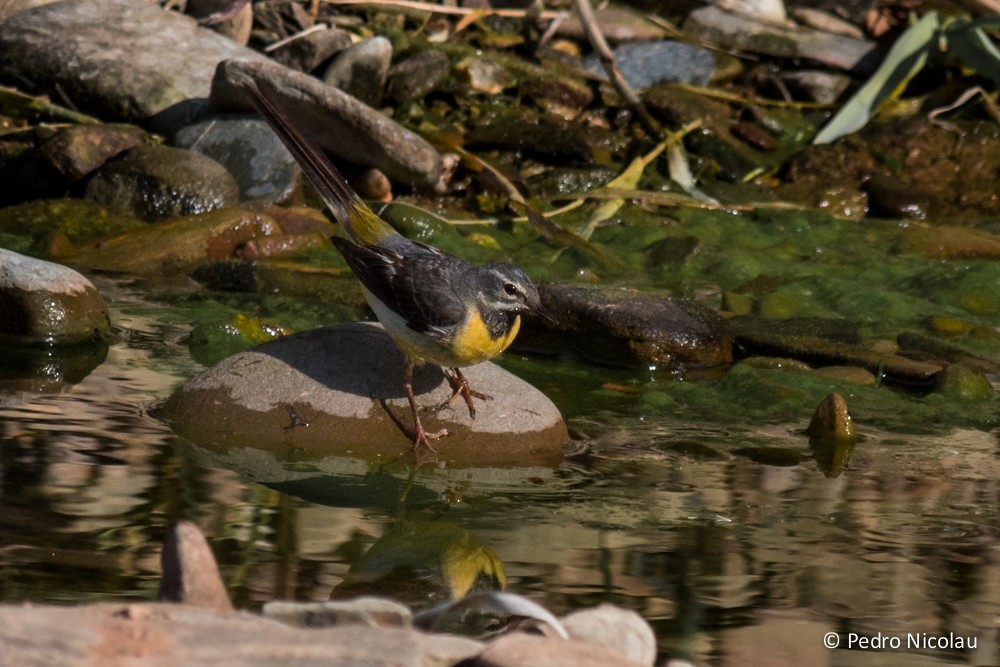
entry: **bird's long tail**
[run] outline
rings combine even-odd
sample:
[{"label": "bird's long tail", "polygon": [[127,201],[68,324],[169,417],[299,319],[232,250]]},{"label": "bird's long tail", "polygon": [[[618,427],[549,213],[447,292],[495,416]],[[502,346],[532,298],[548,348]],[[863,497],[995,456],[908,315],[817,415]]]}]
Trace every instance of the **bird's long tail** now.
[{"label": "bird's long tail", "polygon": [[352,241],[364,245],[376,245],[388,237],[398,234],[392,227],[382,220],[364,203],[314,141],[307,138],[294,125],[273,95],[260,82],[252,81],[242,87],[258,112],[296,159],[308,179],[327,204]]}]

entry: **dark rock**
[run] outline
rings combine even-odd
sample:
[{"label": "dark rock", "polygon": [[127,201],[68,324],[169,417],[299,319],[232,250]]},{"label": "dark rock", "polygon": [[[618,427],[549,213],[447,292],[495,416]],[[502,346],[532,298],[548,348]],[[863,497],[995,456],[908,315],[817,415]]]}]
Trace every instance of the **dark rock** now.
[{"label": "dark rock", "polygon": [[393,51],[389,40],[381,36],[376,36],[348,47],[336,55],[322,77],[323,82],[340,89],[376,109],[381,103],[386,84]]},{"label": "dark rock", "polygon": [[632,290],[560,284],[541,284],[538,289],[543,303],[559,320],[558,324],[546,333],[530,328],[530,323],[526,322],[526,332],[536,334],[528,338],[531,346],[564,348],[568,345],[588,357],[604,363],[647,366],[653,365],[678,369],[712,366],[732,362],[730,333],[718,313],[694,302],[642,294]]},{"label": "dark rock", "polygon": [[[686,83],[703,86],[709,83],[715,71],[715,58],[709,50],[695,45],[669,40],[653,42],[635,42],[620,45],[613,50],[617,65],[628,84],[634,88],[644,88],[658,84],[675,83]],[[605,72],[596,54],[584,59],[585,69],[606,78]]]},{"label": "dark rock", "polygon": [[[378,325],[359,323],[316,329],[283,337],[230,357],[178,389],[158,412],[180,434],[196,444],[222,449],[250,444],[257,449],[287,451],[290,446],[302,452],[387,460],[410,454],[412,421],[402,384],[403,357]],[[436,413],[423,413],[421,419],[430,432],[446,426],[452,434],[434,443],[440,460],[456,466],[513,465],[550,465],[560,462],[567,429],[554,405],[539,391],[493,364],[483,363],[463,371],[472,386],[493,396],[472,421],[461,403]],[[416,369],[413,384],[420,406],[438,406],[452,394],[440,368],[426,364]]]},{"label": "dark rock", "polygon": [[173,137],[173,143],[177,146],[205,155],[225,167],[234,178],[239,187],[241,199],[271,202],[283,202],[289,200],[301,185],[301,172],[294,158],[264,121],[256,117],[218,116],[184,128]]},{"label": "dark rock", "polygon": [[653,665],[657,655],[656,637],[651,627],[640,615],[633,611],[605,603],[593,608],[576,611],[561,619],[562,624],[572,639],[587,644],[591,644],[608,649],[617,654],[648,666]]},{"label": "dark rock", "polygon": [[239,188],[230,173],[220,164],[209,158],[194,152],[163,146],[150,146],[134,148],[118,159],[108,163],[94,174],[86,189],[86,198],[107,206],[117,212],[152,222],[205,212],[236,204],[239,200]]},{"label": "dark rock", "polygon": [[437,88],[444,80],[450,70],[450,62],[448,56],[437,50],[426,50],[409,57],[391,67],[388,77],[388,97],[393,104],[400,105],[410,101],[422,98]]},{"label": "dark rock", "polygon": [[68,345],[86,343],[110,335],[110,324],[107,306],[103,298],[90,281],[75,271],[63,266],[25,256],[0,248],[0,336],[9,341],[25,344]]},{"label": "dark rock", "polygon": [[203,534],[192,522],[180,521],[169,529],[161,554],[162,579],[159,597],[161,601],[187,604],[225,612],[233,609],[220,575],[215,558]]},{"label": "dark rock", "polygon": [[224,108],[248,110],[251,106],[243,92],[252,80],[267,86],[303,132],[309,135],[323,148],[355,164],[379,168],[394,180],[420,187],[432,187],[438,183],[442,172],[441,156],[427,141],[347,94],[306,75],[272,63],[265,64],[230,61],[219,66],[213,86],[212,99],[214,104]]},{"label": "dark rock", "polygon": [[199,27],[195,19],[162,9],[156,4],[126,0],[76,0],[49,4],[18,13],[0,26],[0,75],[28,90],[71,99],[78,107],[104,117],[140,120],[191,98],[208,97],[213,74],[218,62],[225,59],[265,60],[262,56],[212,31]]},{"label": "dark rock", "polygon": [[317,30],[312,30],[293,37],[271,52],[272,59],[294,70],[307,73],[311,72],[351,44],[350,34],[343,30],[326,28]]},{"label": "dark rock", "polygon": [[473,667],[636,667],[643,666],[648,667],[648,663],[633,660],[607,649],[578,641],[568,641],[557,638],[542,637],[519,633],[513,633],[502,637],[490,643],[478,658],[472,663]]}]

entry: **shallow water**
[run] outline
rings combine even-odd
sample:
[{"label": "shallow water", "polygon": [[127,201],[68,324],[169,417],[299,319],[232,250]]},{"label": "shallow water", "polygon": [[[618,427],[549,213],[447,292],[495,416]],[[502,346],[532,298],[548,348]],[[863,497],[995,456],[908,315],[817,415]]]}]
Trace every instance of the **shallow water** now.
[{"label": "shallow water", "polygon": [[[503,363],[547,392],[566,414],[572,430],[591,450],[571,457],[558,469],[473,471],[397,465],[377,468],[343,459],[269,458],[249,450],[215,453],[182,441],[147,413],[151,405],[201,369],[184,344],[190,327],[174,308],[146,301],[128,286],[102,281],[120,335],[103,362],[81,381],[57,393],[5,396],[0,407],[0,599],[62,603],[156,597],[159,550],[167,525],[178,518],[192,518],[210,538],[235,603],[251,610],[272,599],[325,600],[367,550],[401,518],[433,536],[457,526],[494,550],[505,568],[509,590],[531,596],[559,614],[606,601],[636,609],[655,626],[663,652],[706,664],[952,664],[996,664],[1000,659],[1000,446],[996,432],[967,416],[962,426],[921,424],[909,434],[881,408],[860,409],[860,441],[844,474],[830,479],[811,461],[803,433],[809,412],[792,419],[770,411],[761,397],[720,414],[721,383],[695,380],[681,382],[657,375],[511,356]],[[805,453],[795,465],[765,465],[732,453],[746,446],[780,447]],[[807,405],[826,388],[800,385],[790,399]],[[940,635],[976,645],[974,649],[937,648]],[[880,639],[888,648],[879,654],[861,644]],[[823,646],[828,632],[841,644],[835,651]],[[869,389],[859,389],[853,408]]]}]

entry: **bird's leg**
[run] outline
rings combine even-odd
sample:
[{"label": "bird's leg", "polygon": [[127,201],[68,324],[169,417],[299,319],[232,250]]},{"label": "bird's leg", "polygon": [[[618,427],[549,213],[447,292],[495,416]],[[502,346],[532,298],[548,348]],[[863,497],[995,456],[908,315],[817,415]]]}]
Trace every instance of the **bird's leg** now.
[{"label": "bird's leg", "polygon": [[437,450],[430,444],[430,440],[435,440],[450,434],[446,428],[433,433],[426,432],[423,427],[419,417],[417,405],[412,386],[414,362],[407,358],[403,379],[404,388],[408,399],[414,423],[414,440],[413,449],[415,450],[422,444],[434,453]]},{"label": "bird's leg", "polygon": [[472,399],[477,398],[481,400],[493,400],[492,396],[473,390],[469,385],[467,380],[461,372],[459,368],[451,368],[452,373],[444,372],[445,375],[452,387],[453,391],[452,395],[440,405],[435,408],[435,411],[439,411],[452,403],[457,396],[461,395],[467,405],[471,419],[475,418],[476,411]]}]

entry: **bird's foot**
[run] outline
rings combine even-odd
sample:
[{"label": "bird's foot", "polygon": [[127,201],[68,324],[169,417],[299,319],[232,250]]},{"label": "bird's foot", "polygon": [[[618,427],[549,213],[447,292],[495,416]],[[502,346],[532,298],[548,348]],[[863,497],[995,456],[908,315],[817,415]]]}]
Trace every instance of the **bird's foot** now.
[{"label": "bird's foot", "polygon": [[444,371],[445,376],[448,380],[453,390],[452,395],[440,405],[433,408],[434,412],[440,411],[451,404],[460,394],[467,405],[469,413],[471,419],[475,419],[476,411],[472,399],[475,398],[482,400],[493,400],[492,396],[473,390],[469,385],[467,380],[458,368],[452,368],[452,373]]},{"label": "bird's foot", "polygon": [[449,431],[445,428],[435,432],[427,433],[418,418],[415,423],[414,443],[411,450],[417,451],[422,445],[432,452],[437,453],[436,448],[430,444],[430,440],[436,440],[449,435]]}]

